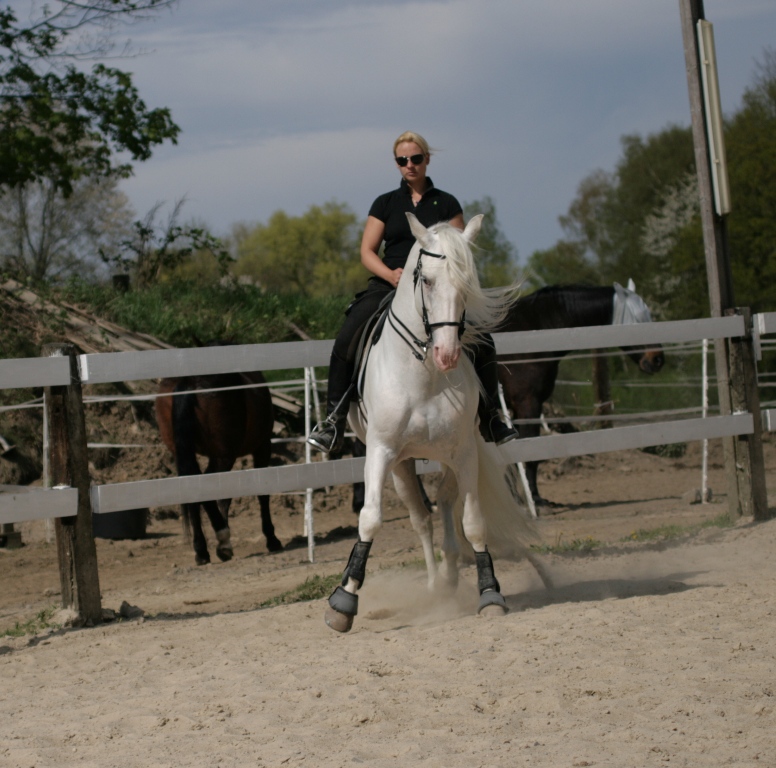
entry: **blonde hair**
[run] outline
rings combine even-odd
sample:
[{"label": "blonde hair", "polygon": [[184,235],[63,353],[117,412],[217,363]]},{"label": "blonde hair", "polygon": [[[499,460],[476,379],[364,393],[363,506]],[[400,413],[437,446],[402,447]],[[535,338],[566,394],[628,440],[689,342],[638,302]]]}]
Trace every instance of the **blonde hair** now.
[{"label": "blonde hair", "polygon": [[418,145],[424,155],[429,156],[433,153],[427,141],[420,134],[410,131],[404,131],[395,141],[393,147],[393,153],[396,154],[396,151],[399,144],[407,142],[412,142]]}]

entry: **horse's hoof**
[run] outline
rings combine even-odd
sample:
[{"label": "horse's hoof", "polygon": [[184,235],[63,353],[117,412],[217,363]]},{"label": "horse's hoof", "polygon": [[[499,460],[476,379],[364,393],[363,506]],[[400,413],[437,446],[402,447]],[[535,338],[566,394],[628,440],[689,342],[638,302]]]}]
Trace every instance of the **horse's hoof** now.
[{"label": "horse's hoof", "polygon": [[496,616],[502,616],[509,612],[505,599],[499,592],[492,590],[486,590],[480,597],[480,601],[478,609],[478,615],[489,617]]},{"label": "horse's hoof", "polygon": [[352,628],[354,617],[343,613],[329,606],[326,607],[324,618],[326,625],[337,632],[344,633],[348,632]]},{"label": "horse's hoof", "polygon": [[358,596],[345,590],[342,586],[338,586],[329,598],[327,608],[325,612],[325,623],[331,628],[339,632],[348,632],[352,627],[353,623],[353,619],[358,612]]},{"label": "horse's hoof", "polygon": [[234,555],[232,547],[225,547],[223,548],[219,548],[216,550],[216,554],[222,562],[226,562],[232,559]]},{"label": "horse's hoof", "polygon": [[208,552],[203,555],[199,554],[195,554],[195,559],[196,565],[200,566],[209,564],[211,562],[210,557]]},{"label": "horse's hoof", "polygon": [[281,542],[277,538],[267,539],[267,548],[269,552],[278,552],[283,551],[284,548]]}]

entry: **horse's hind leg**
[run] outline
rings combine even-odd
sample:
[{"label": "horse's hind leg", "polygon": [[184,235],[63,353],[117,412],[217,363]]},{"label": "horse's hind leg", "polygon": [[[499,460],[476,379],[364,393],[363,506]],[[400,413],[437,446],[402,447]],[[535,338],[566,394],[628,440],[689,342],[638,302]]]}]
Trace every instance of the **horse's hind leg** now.
[{"label": "horse's hind leg", "polygon": [[203,531],[199,503],[189,503],[182,505],[185,525],[187,529],[191,534],[193,547],[195,554],[195,561],[197,565],[204,565],[210,563],[210,557],[205,536]]},{"label": "horse's hind leg", "polygon": [[399,496],[409,510],[411,523],[420,538],[427,567],[429,589],[433,589],[436,579],[437,569],[433,544],[433,526],[431,516],[424,502],[419,479],[415,470],[415,461],[411,459],[398,464],[393,471],[394,485]]},{"label": "horse's hind leg", "polygon": [[438,573],[439,579],[453,591],[458,585],[458,566],[460,554],[460,545],[455,530],[454,517],[455,507],[458,496],[458,488],[453,472],[448,469],[443,476],[437,492],[437,506],[441,519],[443,532],[442,559]]},{"label": "horse's hind leg", "polygon": [[[192,543],[195,554],[195,561],[197,565],[204,565],[210,563],[210,557],[207,545],[207,541],[203,531],[200,510],[200,503],[187,503],[182,505],[185,532],[191,535]],[[195,455],[185,456],[180,450],[176,455],[176,460],[178,475],[182,477],[201,473]]]},{"label": "horse's hind leg", "polygon": [[[231,539],[231,534],[228,523],[228,512],[231,500],[227,499],[224,500],[202,502],[216,536],[217,542],[216,553],[220,560],[224,562],[231,560],[234,554]],[[205,474],[229,471],[233,465],[234,459],[218,457],[211,457]]]},{"label": "horse's hind leg", "polygon": [[283,550],[283,545],[275,534],[274,526],[272,520],[270,512],[270,498],[267,494],[258,497],[260,505],[261,514],[262,530],[266,540],[267,547],[270,552],[277,552]]},{"label": "horse's hind leg", "polygon": [[462,463],[457,476],[459,490],[464,502],[463,523],[464,535],[471,544],[474,550],[480,596],[478,613],[485,615],[502,615],[508,612],[506,603],[500,592],[500,586],[495,574],[492,559],[486,546],[487,527],[480,505],[478,491],[478,458],[475,454],[472,461]]}]

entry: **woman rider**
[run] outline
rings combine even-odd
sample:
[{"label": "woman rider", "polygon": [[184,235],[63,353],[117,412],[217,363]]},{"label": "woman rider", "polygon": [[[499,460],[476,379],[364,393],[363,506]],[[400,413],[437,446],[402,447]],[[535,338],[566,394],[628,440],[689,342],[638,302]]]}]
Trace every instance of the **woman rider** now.
[{"label": "woman rider", "polygon": [[[412,211],[426,228],[445,220],[458,229],[464,230],[463,210],[455,197],[435,187],[426,173],[432,151],[425,139],[417,133],[405,132],[394,141],[394,157],[402,178],[399,188],[378,197],[370,209],[361,244],[361,262],[374,276],[370,278],[365,292],[359,293],[346,312],[346,319],[335,341],[330,361],[327,403],[327,418],[312,430],[307,442],[324,452],[336,452],[342,447],[349,404],[353,393],[354,361],[361,331],[386,296],[396,289],[414,241],[405,212]],[[480,429],[485,440],[501,445],[519,436],[513,427],[502,421],[499,410],[497,366],[494,345],[491,337],[487,335],[473,353],[475,369],[483,384],[487,396],[479,400]],[[384,242],[384,259],[378,255],[379,247]]]}]

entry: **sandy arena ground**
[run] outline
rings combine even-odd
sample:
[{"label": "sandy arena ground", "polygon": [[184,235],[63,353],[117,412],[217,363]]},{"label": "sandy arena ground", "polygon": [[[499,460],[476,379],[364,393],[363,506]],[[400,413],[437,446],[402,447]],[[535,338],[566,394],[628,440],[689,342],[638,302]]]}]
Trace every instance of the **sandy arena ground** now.
[{"label": "sandy arena ground", "polygon": [[[153,519],[146,540],[97,542],[103,605],[116,611],[123,602],[141,608],[146,616],[83,629],[63,629],[17,638],[0,636],[0,765],[15,768],[86,766],[105,768],[210,768],[214,766],[422,766],[426,767],[531,766],[558,768],[585,766],[776,766],[776,521],[756,525],[747,519],[728,529],[708,528],[663,544],[626,541],[634,531],[672,524],[689,527],[727,512],[720,445],[712,445],[711,504],[690,504],[683,495],[700,485],[700,452],[695,444],[682,459],[666,459],[636,451],[544,464],[539,485],[546,496],[565,505],[538,520],[539,533],[548,545],[589,538],[608,543],[591,554],[541,555],[556,584],[547,591],[529,565],[496,560],[496,570],[511,611],[499,620],[476,617],[476,572],[465,567],[456,597],[432,602],[425,589],[419,544],[406,513],[391,494],[386,522],[373,548],[355,627],[347,636],[334,633],[323,624],[324,599],[262,609],[261,602],[301,584],[308,576],[341,573],[353,542],[356,522],[347,488],[315,493],[316,558],[308,563],[300,497],[272,498],[273,515],[285,552],[268,554],[260,530],[256,500],[235,500],[235,560],[197,568],[176,519]],[[59,599],[56,547],[47,541],[43,522],[22,526],[24,548],[0,551],[0,632],[27,620]],[[776,468],[776,445],[766,444],[766,463]]]}]

